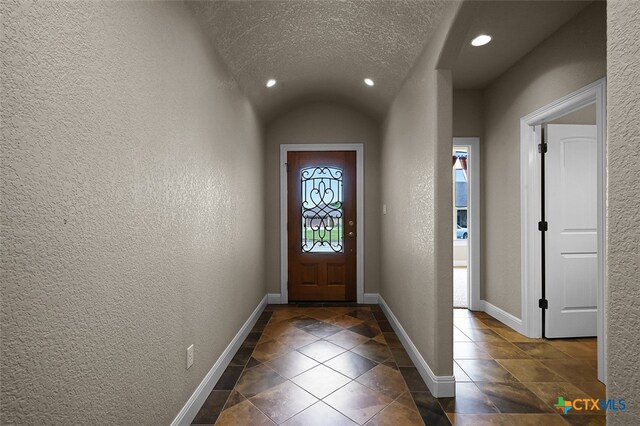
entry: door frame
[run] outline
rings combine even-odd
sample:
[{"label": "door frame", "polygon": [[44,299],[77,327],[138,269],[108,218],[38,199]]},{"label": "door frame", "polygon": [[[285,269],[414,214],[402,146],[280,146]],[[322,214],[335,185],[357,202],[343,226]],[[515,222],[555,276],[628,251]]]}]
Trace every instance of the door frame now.
[{"label": "door frame", "polygon": [[364,202],[364,169],[363,144],[280,144],[280,258],[281,262],[280,275],[281,290],[280,295],[280,303],[284,304],[288,303],[288,272],[287,209],[287,152],[292,151],[356,151],[356,250],[356,289],[357,303],[364,304],[364,222],[363,218]]},{"label": "door frame", "polygon": [[605,314],[606,304],[606,232],[606,108],[606,77],[599,80],[545,106],[522,118],[520,122],[521,133],[520,148],[521,182],[521,283],[523,332],[529,337],[540,338],[542,334],[542,315],[537,303],[541,296],[541,244],[539,232],[541,186],[540,177],[540,160],[537,147],[540,137],[540,127],[542,123],[548,122],[584,107],[596,103],[597,149],[597,172],[598,274],[598,290],[597,294],[598,312],[597,319],[598,379],[606,384],[606,318]]},{"label": "door frame", "polygon": [[468,151],[468,170],[469,188],[468,213],[468,268],[468,309],[475,311],[479,311],[483,310],[480,298],[481,278],[480,217],[480,137],[453,137],[453,147],[458,146],[466,147]]}]

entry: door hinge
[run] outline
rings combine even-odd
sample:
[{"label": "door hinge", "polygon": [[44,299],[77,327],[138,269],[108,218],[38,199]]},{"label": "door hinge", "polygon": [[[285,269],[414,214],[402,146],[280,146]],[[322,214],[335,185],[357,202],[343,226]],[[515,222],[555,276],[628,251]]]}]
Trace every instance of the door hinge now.
[{"label": "door hinge", "polygon": [[538,144],[538,152],[542,154],[543,153],[547,153],[548,148],[548,144],[546,143],[540,143],[542,144]]},{"label": "door hinge", "polygon": [[539,222],[538,223],[538,230],[541,231],[548,231],[548,222],[546,221],[541,221]]},{"label": "door hinge", "polygon": [[542,309],[548,309],[548,300],[546,299],[539,299],[539,308]]}]

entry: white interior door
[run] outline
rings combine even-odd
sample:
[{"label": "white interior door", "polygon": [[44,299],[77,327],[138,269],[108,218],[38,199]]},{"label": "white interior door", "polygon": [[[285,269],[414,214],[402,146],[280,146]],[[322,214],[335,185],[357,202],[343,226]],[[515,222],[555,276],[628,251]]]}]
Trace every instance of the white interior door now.
[{"label": "white interior door", "polygon": [[545,334],[549,338],[597,336],[598,264],[597,237],[597,130],[595,125],[547,125],[546,179],[545,183],[548,230],[546,237],[546,292],[548,307],[546,315]]}]

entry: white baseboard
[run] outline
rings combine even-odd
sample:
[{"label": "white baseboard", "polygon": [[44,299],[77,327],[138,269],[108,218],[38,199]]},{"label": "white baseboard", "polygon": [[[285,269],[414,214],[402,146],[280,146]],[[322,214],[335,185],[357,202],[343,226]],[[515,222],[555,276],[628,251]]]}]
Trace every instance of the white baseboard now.
[{"label": "white baseboard", "polygon": [[218,359],[173,421],[170,426],[189,426],[215,386],[217,382],[227,367],[237,351],[259,318],[267,303],[268,298],[266,294],[248,319]]},{"label": "white baseboard", "polygon": [[379,294],[377,293],[364,293],[363,302],[365,304],[378,304],[379,302]]},{"label": "white baseboard", "polygon": [[407,352],[415,365],[422,378],[431,392],[436,398],[447,397],[451,397],[455,396],[455,381],[454,376],[436,376],[413,343],[389,307],[381,296],[378,296],[378,302]]},{"label": "white baseboard", "polygon": [[480,300],[481,310],[488,314],[497,320],[503,323],[519,333],[524,335],[523,329],[523,325],[522,320],[509,313],[494,305],[485,300]]},{"label": "white baseboard", "polygon": [[281,298],[281,294],[279,293],[268,293],[267,296],[267,303],[270,304],[282,304]]}]

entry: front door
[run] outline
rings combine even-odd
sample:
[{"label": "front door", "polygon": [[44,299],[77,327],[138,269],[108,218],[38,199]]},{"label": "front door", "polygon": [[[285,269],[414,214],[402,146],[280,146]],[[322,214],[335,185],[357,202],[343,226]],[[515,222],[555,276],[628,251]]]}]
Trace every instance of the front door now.
[{"label": "front door", "polygon": [[305,151],[301,152],[289,151],[287,156],[288,274],[289,301],[356,301],[356,151],[330,151],[325,152]]},{"label": "front door", "polygon": [[597,336],[598,263],[597,240],[597,142],[595,125],[548,125],[548,150],[546,156],[546,210],[548,223],[546,261],[546,289],[548,302],[547,319],[545,326],[545,336],[552,338]]}]

